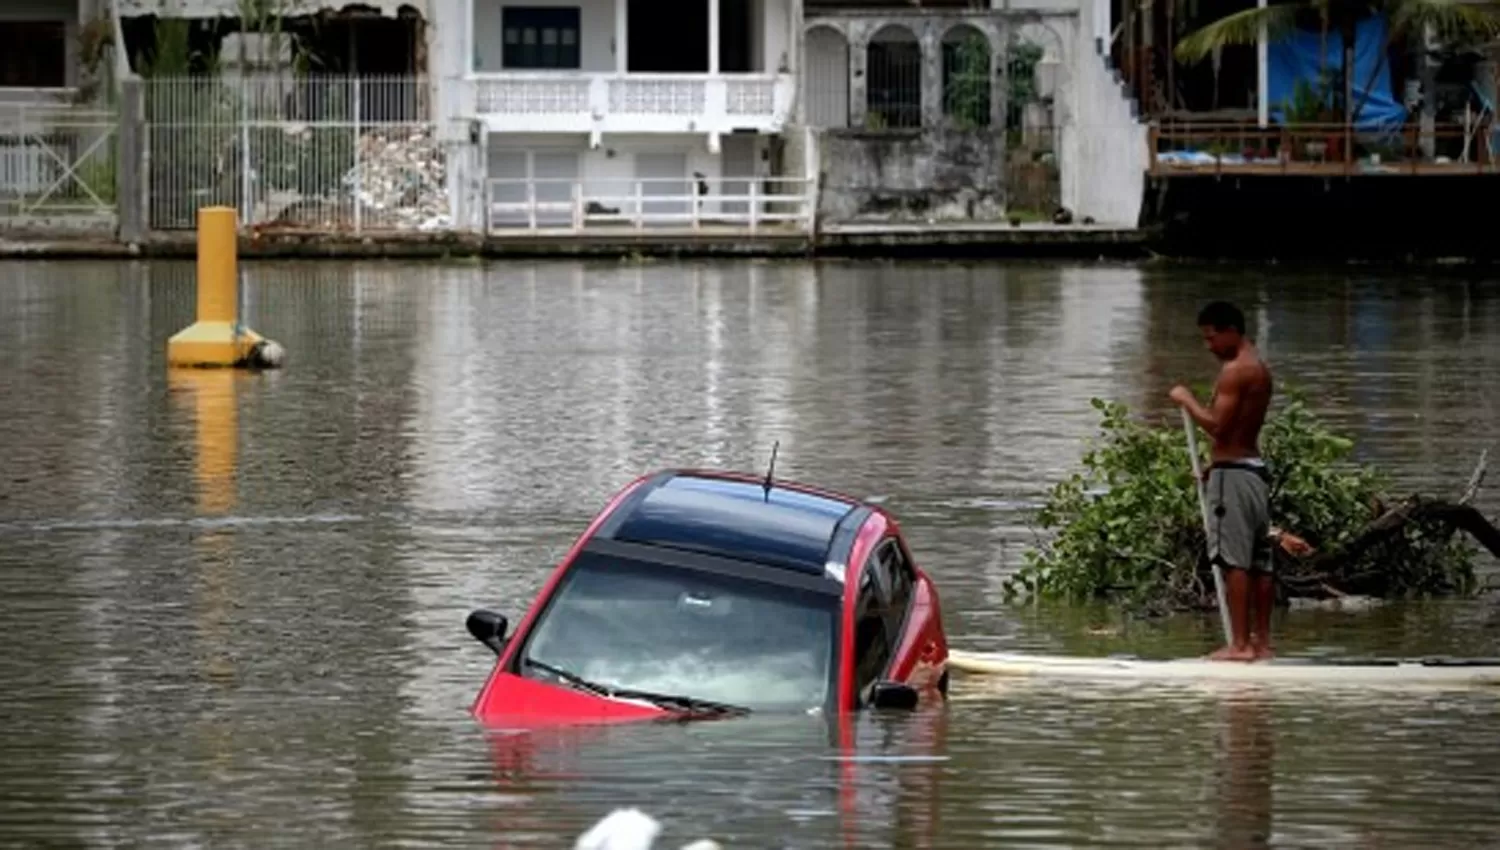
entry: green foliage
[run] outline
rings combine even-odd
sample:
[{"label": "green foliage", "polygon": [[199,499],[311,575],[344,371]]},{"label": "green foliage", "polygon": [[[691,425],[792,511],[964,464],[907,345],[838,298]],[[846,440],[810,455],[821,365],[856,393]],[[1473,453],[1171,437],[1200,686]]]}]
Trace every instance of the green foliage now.
[{"label": "green foliage", "polygon": [[1287,125],[1327,123],[1332,110],[1330,103],[1331,95],[1327,86],[1320,86],[1306,79],[1298,78],[1294,84],[1292,94],[1283,100],[1282,105],[1284,120]]},{"label": "green foliage", "polygon": [[1011,44],[1008,58],[1006,128],[1019,132],[1025,107],[1040,99],[1040,91],[1036,75],[1036,69],[1044,55],[1044,47],[1032,42],[1019,42]]},{"label": "green foliage", "polygon": [[[1082,469],[1055,485],[1034,520],[1049,535],[1027,554],[1024,565],[1006,584],[1007,596],[1032,594],[1045,599],[1076,602],[1102,599],[1157,613],[1215,606],[1212,574],[1204,554],[1206,540],[1185,437],[1177,420],[1153,424],[1130,418],[1125,405],[1094,399],[1092,403],[1102,416],[1101,432],[1082,458]],[[1321,550],[1337,552],[1381,512],[1385,478],[1370,468],[1352,462],[1353,442],[1329,430],[1294,394],[1269,416],[1262,435],[1262,451],[1273,472],[1272,523],[1306,539]],[[1411,524],[1400,534],[1349,559],[1301,560],[1276,552],[1277,572],[1285,588],[1302,579],[1352,592],[1388,597],[1465,595],[1474,591],[1473,547],[1453,537],[1451,529]],[[1209,440],[1200,433],[1199,446],[1206,468]]]},{"label": "green foliage", "polygon": [[948,76],[944,89],[945,111],[958,127],[969,129],[988,126],[990,106],[990,53],[987,40],[977,32],[969,32],[957,44],[944,44],[944,50]]}]

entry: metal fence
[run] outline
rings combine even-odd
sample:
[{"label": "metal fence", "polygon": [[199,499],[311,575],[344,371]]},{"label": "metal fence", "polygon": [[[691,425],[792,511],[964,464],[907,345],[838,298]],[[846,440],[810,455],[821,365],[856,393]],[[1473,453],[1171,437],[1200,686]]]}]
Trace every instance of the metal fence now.
[{"label": "metal fence", "polygon": [[40,101],[32,102],[0,102],[0,221],[7,225],[111,225],[115,219],[117,118],[113,111],[72,104]]},{"label": "metal fence", "polygon": [[444,229],[449,226],[444,153],[435,136],[426,79],[416,76],[275,75],[154,78],[143,82],[146,131],[144,181],[148,227],[156,230],[193,229],[197,208],[220,203],[238,208],[242,225],[337,231]]},{"label": "metal fence", "polygon": [[916,128],[922,126],[922,74],[923,58],[921,44],[909,29],[892,23],[875,32],[867,48],[867,108],[865,126],[870,129]]}]

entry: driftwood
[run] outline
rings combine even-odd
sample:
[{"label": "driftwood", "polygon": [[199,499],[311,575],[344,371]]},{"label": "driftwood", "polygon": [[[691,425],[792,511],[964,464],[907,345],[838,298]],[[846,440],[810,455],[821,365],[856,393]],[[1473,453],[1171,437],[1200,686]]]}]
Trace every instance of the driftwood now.
[{"label": "driftwood", "polygon": [[1457,502],[1412,495],[1394,508],[1384,510],[1346,544],[1334,550],[1319,553],[1305,560],[1293,562],[1282,576],[1283,583],[1291,595],[1324,598],[1363,594],[1380,596],[1387,579],[1381,571],[1353,571],[1354,564],[1371,549],[1392,541],[1408,527],[1417,526],[1430,531],[1434,537],[1445,539],[1458,531],[1465,532],[1493,555],[1500,559],[1500,529],[1470,504],[1486,475],[1487,449],[1481,456],[1464,492]]}]

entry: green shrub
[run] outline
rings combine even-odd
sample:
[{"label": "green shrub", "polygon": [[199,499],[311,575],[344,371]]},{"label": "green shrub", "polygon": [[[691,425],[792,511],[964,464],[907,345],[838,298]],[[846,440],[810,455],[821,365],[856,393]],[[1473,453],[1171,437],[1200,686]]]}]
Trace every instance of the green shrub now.
[{"label": "green shrub", "polygon": [[[1033,520],[1040,533],[1038,546],[1026,553],[1024,564],[1006,584],[1007,596],[1031,595],[1059,601],[1110,600],[1153,613],[1215,607],[1213,579],[1205,554],[1205,537],[1185,436],[1177,418],[1151,424],[1130,417],[1125,405],[1094,399],[1091,403],[1102,414],[1101,432],[1082,458],[1082,469],[1054,486]],[[1352,461],[1353,442],[1329,430],[1294,393],[1271,413],[1262,434],[1262,451],[1273,475],[1271,510],[1273,524],[1299,535],[1332,557],[1297,560],[1277,550],[1276,565],[1284,596],[1310,586],[1385,597],[1466,595],[1474,592],[1474,548],[1448,528],[1412,523],[1388,540],[1345,560],[1335,555],[1384,509],[1385,476]],[[1198,442],[1206,467],[1209,439],[1200,432]]]}]

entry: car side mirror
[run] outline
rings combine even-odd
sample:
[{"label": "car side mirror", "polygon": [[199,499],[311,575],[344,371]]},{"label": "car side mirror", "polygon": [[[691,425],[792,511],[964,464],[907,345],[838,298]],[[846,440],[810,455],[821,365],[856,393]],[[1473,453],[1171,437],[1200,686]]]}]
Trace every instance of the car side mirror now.
[{"label": "car side mirror", "polygon": [[887,708],[903,710],[913,710],[917,707],[919,700],[918,692],[912,687],[903,683],[891,681],[878,681],[872,686],[870,696],[870,705],[875,708]]},{"label": "car side mirror", "polygon": [[504,615],[484,609],[477,609],[469,614],[466,620],[466,628],[474,638],[494,651],[497,656],[502,653],[506,642],[507,619]]}]

